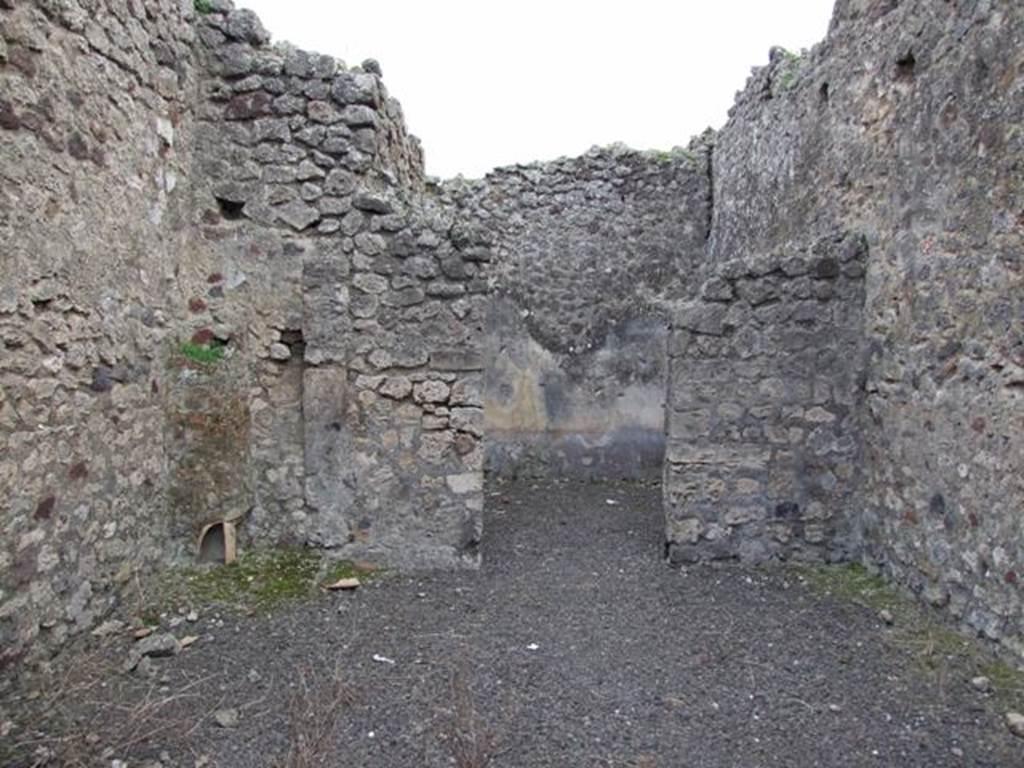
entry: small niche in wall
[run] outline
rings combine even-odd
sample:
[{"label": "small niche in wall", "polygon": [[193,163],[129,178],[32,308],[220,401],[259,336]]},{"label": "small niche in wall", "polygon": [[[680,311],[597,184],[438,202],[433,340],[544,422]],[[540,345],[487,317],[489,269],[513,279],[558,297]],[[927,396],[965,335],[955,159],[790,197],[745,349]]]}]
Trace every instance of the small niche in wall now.
[{"label": "small niche in wall", "polygon": [[913,79],[915,72],[916,60],[912,50],[908,50],[896,59],[896,75],[898,79],[906,80]]},{"label": "small niche in wall", "polygon": [[300,366],[304,362],[305,348],[305,342],[301,329],[278,329],[279,340],[270,346],[270,358],[280,364],[288,364],[297,362]]},{"label": "small niche in wall", "polygon": [[205,563],[232,564],[237,558],[236,543],[236,528],[234,522],[224,521],[205,525],[199,536],[197,548],[197,562]]},{"label": "small niche in wall", "polygon": [[305,352],[305,344],[302,329],[282,329],[281,334],[280,342],[290,350],[293,359],[302,360]]},{"label": "small niche in wall", "polygon": [[244,211],[245,201],[235,201],[217,197],[216,200],[221,217],[225,220],[232,221],[244,218]]}]

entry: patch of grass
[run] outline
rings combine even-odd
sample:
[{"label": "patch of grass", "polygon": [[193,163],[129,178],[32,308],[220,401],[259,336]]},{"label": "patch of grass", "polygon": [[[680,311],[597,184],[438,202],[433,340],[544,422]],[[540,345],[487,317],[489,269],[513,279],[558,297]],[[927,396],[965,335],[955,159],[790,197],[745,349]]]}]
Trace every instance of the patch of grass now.
[{"label": "patch of grass", "polygon": [[314,550],[294,548],[276,550],[257,550],[244,553],[231,565],[193,567],[172,570],[160,575],[158,584],[149,590],[150,600],[140,611],[140,617],[158,617],[160,613],[185,607],[212,605],[242,613],[271,612],[286,605],[311,598],[323,587],[340,579],[356,577],[365,583],[385,573],[371,565],[344,560],[329,560]]},{"label": "patch of grass", "polygon": [[137,612],[138,618],[143,625],[151,627],[160,625],[160,611],[158,607],[151,605],[146,605]]},{"label": "patch of grass", "polygon": [[790,63],[799,63],[802,57],[801,54],[796,53],[780,47],[781,54],[786,61]]},{"label": "patch of grass", "polygon": [[219,343],[214,342],[202,345],[191,342],[184,342],[180,349],[182,355],[191,361],[206,365],[212,365],[224,359],[224,345]]},{"label": "patch of grass", "polygon": [[673,157],[670,152],[662,150],[652,150],[646,153],[649,158],[660,164],[671,164]]},{"label": "patch of grass", "polygon": [[962,683],[980,675],[990,679],[993,703],[1002,710],[1024,708],[1024,670],[1004,661],[978,639],[967,636],[906,595],[880,575],[874,574],[858,563],[838,565],[801,566],[794,569],[813,591],[840,601],[855,604],[876,612],[889,611],[895,619],[891,631],[886,633],[886,640],[896,647],[910,654],[918,671],[927,674],[943,686],[955,678]]},{"label": "patch of grass", "polygon": [[205,15],[214,12],[214,7],[211,0],[194,0],[194,8],[196,12]]},{"label": "patch of grass", "polygon": [[187,576],[186,585],[190,596],[198,603],[217,603],[259,611],[271,610],[283,604],[307,596],[313,588],[320,563],[319,557],[313,552],[296,549],[286,549],[277,551],[256,551],[244,554],[233,564],[195,572]]},{"label": "patch of grass", "polygon": [[369,564],[347,560],[335,560],[326,562],[321,580],[322,585],[327,585],[342,579],[357,578],[364,582],[370,581],[382,575],[385,571]]},{"label": "patch of grass", "polygon": [[805,566],[797,569],[800,574],[817,592],[826,594],[847,602],[854,602],[877,611],[894,609],[907,600],[880,575],[874,574],[858,562],[832,566]]},{"label": "patch of grass", "polygon": [[675,147],[670,150],[648,150],[643,153],[646,157],[659,164],[666,165],[681,159],[692,162],[696,162],[696,155],[688,150],[679,147]]},{"label": "patch of grass", "polygon": [[792,69],[781,74],[778,81],[780,86],[783,90],[790,90],[795,84],[798,78],[798,73]]},{"label": "patch of grass", "polygon": [[163,611],[182,605],[194,606],[213,605],[242,612],[267,612],[291,602],[308,597],[314,592],[321,563],[320,556],[314,551],[295,549],[247,551],[232,565],[178,569],[162,574],[160,585],[150,593],[157,606],[150,605],[148,611]]},{"label": "patch of grass", "polygon": [[1013,708],[1019,709],[1024,708],[1024,671],[1000,659],[994,659],[978,664],[978,672],[990,680],[993,694],[1000,705],[1008,709]]},{"label": "patch of grass", "polygon": [[788,91],[794,87],[800,78],[800,72],[803,62],[802,56],[782,48],[781,53],[782,59],[776,81],[780,89],[784,91]]}]

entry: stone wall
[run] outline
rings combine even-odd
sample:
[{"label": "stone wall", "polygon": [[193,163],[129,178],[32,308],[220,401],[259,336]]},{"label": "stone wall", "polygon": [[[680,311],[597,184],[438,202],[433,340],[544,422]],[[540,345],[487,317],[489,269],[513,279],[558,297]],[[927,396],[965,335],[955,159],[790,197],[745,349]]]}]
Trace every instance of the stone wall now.
[{"label": "stone wall", "polygon": [[[237,524],[241,547],[311,544],[400,566],[476,565],[482,503],[482,403],[480,395],[481,279],[476,274],[487,253],[452,231],[452,215],[439,213],[439,193],[426,191],[418,142],[406,132],[400,108],[385,90],[375,61],[351,69],[332,58],[274,45],[254,14],[215,0],[209,13],[194,14],[191,3],[0,3],[0,129],[4,138],[0,318],[0,427],[3,437],[0,573],[0,643],[5,660],[42,634],[56,642],[89,626],[115,603],[121,588],[169,563],[192,561],[201,529],[226,520]],[[448,275],[454,260],[466,263],[461,275]]]},{"label": "stone wall", "polygon": [[864,370],[861,448],[863,478],[847,511],[851,540],[867,559],[935,605],[946,605],[971,626],[1022,651],[1024,608],[1018,576],[1024,554],[1021,521],[1021,408],[1022,273],[1024,189],[1020,183],[1024,136],[1019,129],[1024,108],[1024,8],[1011,0],[975,3],[892,2],[888,0],[839,0],[828,38],[803,57],[773,50],[771,65],[755,72],[715,141],[713,223],[707,251],[710,264],[778,252],[842,231],[864,234],[869,248],[862,333],[870,355]]},{"label": "stone wall", "polygon": [[834,236],[797,251],[795,247],[766,256],[719,262],[703,285],[700,297],[680,307],[674,316],[670,350],[669,439],[664,478],[667,554],[673,563],[737,557],[752,563],[771,559],[839,559],[848,553],[848,538],[843,535],[859,476],[859,422],[863,365],[862,322],[866,244],[857,236]]},{"label": "stone wall", "polygon": [[59,642],[103,616],[140,573],[194,557],[198,532],[208,523],[235,521],[243,547],[304,543],[401,567],[477,565],[485,453],[497,474],[641,477],[665,462],[668,555],[677,563],[712,558],[861,558],[986,634],[1023,653],[1024,345],[1024,131],[1024,8],[1016,1],[839,0],[828,38],[802,57],[775,49],[768,66],[755,71],[721,131],[668,154],[597,149],[578,159],[502,169],[479,182],[425,180],[421,152],[371,60],[356,67],[271,42],[255,15],[218,0],[197,16],[189,2],[0,0],[0,344],[0,493],[0,663],[36,640]]},{"label": "stone wall", "polygon": [[46,3],[3,0],[0,11],[0,346],[0,663],[37,636],[57,642],[86,627],[113,603],[115,586],[129,583],[135,571],[165,557],[169,528],[165,489],[167,473],[163,400],[175,326],[179,319],[179,255],[189,250],[190,156],[197,75],[191,55],[195,28],[180,2]]},{"label": "stone wall", "polygon": [[349,309],[354,318],[349,365],[350,398],[345,421],[351,437],[351,455],[343,458],[354,466],[353,507],[358,513],[350,525],[349,536],[358,551],[399,566],[477,566],[483,507],[483,465],[482,338],[487,282],[482,270],[491,256],[472,232],[461,231],[435,189],[429,195],[377,208],[368,232],[356,235]]},{"label": "stone wall", "polygon": [[664,454],[666,303],[692,292],[690,276],[701,262],[710,214],[708,147],[696,140],[690,149],[662,153],[633,151],[624,147],[596,148],[579,158],[498,169],[479,182],[448,184],[462,219],[487,234],[495,253],[491,271],[493,300],[487,322],[485,408],[488,471],[500,476],[611,477],[658,477]]},{"label": "stone wall", "polygon": [[[172,494],[209,487],[185,522],[191,532],[219,519],[238,521],[242,541],[302,542],[318,528],[336,526],[324,516],[340,513],[338,499],[306,505],[307,468],[304,456],[307,436],[326,428],[303,403],[308,383],[314,391],[324,369],[337,368],[336,377],[345,382],[346,310],[331,297],[343,290],[350,273],[350,258],[334,235],[341,230],[343,217],[352,211],[351,197],[376,158],[378,109],[385,97],[374,74],[349,71],[332,58],[269,44],[269,36],[251,13],[240,11],[203,15],[199,28],[204,73],[194,175],[198,184],[194,222],[201,244],[191,259],[189,306],[191,324],[182,329],[181,344],[191,343],[213,353],[217,360],[187,365],[168,403],[183,426],[176,433],[182,449],[172,454]],[[359,104],[348,105],[346,92],[356,82],[362,83]],[[308,328],[308,311],[321,314],[317,329]],[[222,426],[234,427],[235,435],[224,436]],[[219,423],[233,413],[235,424]],[[225,450],[225,436],[235,450]]]},{"label": "stone wall", "polygon": [[865,330],[872,352],[867,382],[863,535],[869,556],[935,606],[945,606],[972,627],[1024,653],[1024,594],[1016,576],[1024,567],[1024,330],[1024,98],[1024,7],[1010,0],[988,4],[911,4],[869,23],[887,32],[894,45],[876,55],[891,84],[871,142],[885,158],[887,204],[879,209],[874,232],[879,255],[871,260]]},{"label": "stone wall", "polygon": [[[426,191],[418,142],[407,134],[398,103],[388,96],[375,61],[350,69],[332,58],[267,44],[268,36],[251,13],[239,11],[205,16],[200,32],[205,68],[202,121],[197,141],[198,227],[205,244],[196,259],[191,340],[223,352],[223,360],[183,379],[187,417],[198,429],[185,431],[176,481],[194,495],[196,479],[214,473],[210,483],[221,491],[200,498],[192,528],[219,518],[237,520],[243,542],[307,543],[400,566],[475,564],[482,506],[479,449],[482,412],[474,394],[480,355],[473,350],[482,316],[474,296],[486,286],[475,274],[481,253],[468,254],[448,236],[452,225]],[[239,435],[227,439],[237,449],[225,450],[221,417],[236,413]],[[442,273],[442,264],[465,263],[459,276]]]}]

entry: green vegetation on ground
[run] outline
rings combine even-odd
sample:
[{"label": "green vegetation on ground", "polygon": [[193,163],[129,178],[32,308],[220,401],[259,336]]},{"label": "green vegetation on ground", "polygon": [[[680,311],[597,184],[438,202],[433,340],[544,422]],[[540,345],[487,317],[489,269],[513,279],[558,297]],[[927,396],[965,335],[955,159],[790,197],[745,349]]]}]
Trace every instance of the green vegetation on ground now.
[{"label": "green vegetation on ground", "polygon": [[359,578],[363,583],[378,577],[383,573],[366,564],[330,559],[313,550],[297,548],[286,548],[274,550],[255,550],[242,554],[235,563],[228,565],[206,565],[172,569],[160,575],[143,601],[144,613],[151,615],[184,607],[213,606],[243,613],[264,613],[313,597],[324,587],[343,578]]},{"label": "green vegetation on ground", "polygon": [[1001,709],[1024,709],[1024,671],[1001,658],[980,640],[968,636],[949,624],[946,618],[923,606],[881,576],[856,563],[833,565],[798,566],[794,570],[814,592],[844,602],[859,605],[876,612],[886,611],[891,614],[892,626],[885,639],[892,645],[910,654],[917,669],[942,684],[958,677],[968,681],[977,676],[988,677],[994,702]]}]

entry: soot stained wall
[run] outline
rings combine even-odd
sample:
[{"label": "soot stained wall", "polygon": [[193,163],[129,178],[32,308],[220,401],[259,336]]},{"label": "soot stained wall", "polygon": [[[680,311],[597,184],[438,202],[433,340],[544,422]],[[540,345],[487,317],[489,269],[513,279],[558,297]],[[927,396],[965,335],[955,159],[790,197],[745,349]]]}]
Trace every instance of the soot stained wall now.
[{"label": "soot stained wall", "polygon": [[657,313],[626,319],[611,327],[601,347],[587,355],[562,358],[535,341],[524,324],[518,304],[499,298],[490,307],[487,331],[486,412],[487,469],[498,476],[537,476],[626,478],[659,477],[664,451],[664,366],[667,334],[663,318]]}]

